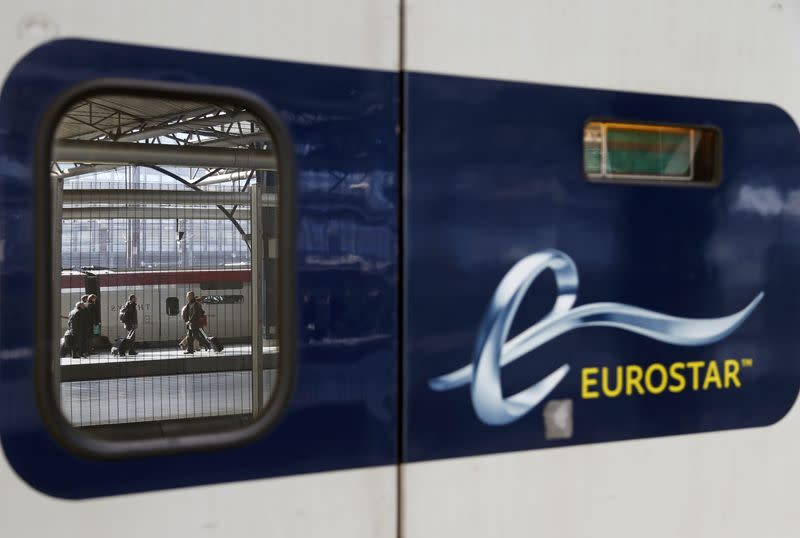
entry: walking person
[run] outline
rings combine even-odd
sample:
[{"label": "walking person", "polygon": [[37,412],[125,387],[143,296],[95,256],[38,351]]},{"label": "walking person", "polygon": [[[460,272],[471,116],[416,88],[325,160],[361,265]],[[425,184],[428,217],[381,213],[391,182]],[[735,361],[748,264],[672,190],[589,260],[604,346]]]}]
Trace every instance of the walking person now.
[{"label": "walking person", "polygon": [[[135,336],[138,325],[137,299],[135,295],[131,294],[128,299],[128,301],[120,310],[120,319],[126,332],[126,338],[125,336],[126,345],[129,347],[128,352],[129,355],[136,355],[137,353],[134,348]],[[120,350],[119,354],[124,356],[124,350]]]},{"label": "walking person", "polygon": [[76,303],[74,308],[69,312],[67,325],[69,330],[70,338],[70,344],[69,346],[72,358],[77,358],[81,357],[83,344],[82,339],[83,329],[83,325],[85,318],[85,304],[81,301]]},{"label": "walking person", "polygon": [[185,323],[187,330],[187,347],[184,354],[194,354],[194,346],[195,338],[202,346],[206,341],[201,331],[202,323],[202,318],[205,314],[201,304],[197,301],[193,292],[189,291],[186,295],[186,303],[182,310],[182,317]]}]

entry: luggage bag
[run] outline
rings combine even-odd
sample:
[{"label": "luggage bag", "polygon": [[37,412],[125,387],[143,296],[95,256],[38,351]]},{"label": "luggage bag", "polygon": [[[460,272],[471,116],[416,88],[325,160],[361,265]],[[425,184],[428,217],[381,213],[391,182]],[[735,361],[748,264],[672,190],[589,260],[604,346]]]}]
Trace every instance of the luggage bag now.
[{"label": "luggage bag", "polygon": [[60,356],[63,357],[71,356],[73,354],[74,342],[74,337],[71,330],[68,329],[64,334],[60,341]]},{"label": "luggage bag", "polygon": [[[193,347],[194,350],[200,350],[201,348],[206,351],[210,350],[211,348],[210,344],[206,341],[202,341],[197,339],[195,339]],[[179,347],[185,350],[188,348],[188,335],[179,342]]]},{"label": "luggage bag", "polygon": [[224,345],[215,337],[211,337],[207,336],[203,329],[199,328],[200,332],[205,339],[216,353],[221,353],[224,349]]},{"label": "luggage bag", "polygon": [[111,355],[116,356],[124,355],[130,352],[132,348],[132,342],[127,338],[119,338],[115,340],[115,343],[111,350]]}]

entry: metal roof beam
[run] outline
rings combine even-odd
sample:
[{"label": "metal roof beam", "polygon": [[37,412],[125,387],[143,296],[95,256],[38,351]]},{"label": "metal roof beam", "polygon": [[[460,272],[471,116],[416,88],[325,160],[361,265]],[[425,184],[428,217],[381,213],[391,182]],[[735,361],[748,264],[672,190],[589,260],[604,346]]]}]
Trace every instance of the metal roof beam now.
[{"label": "metal roof beam", "polygon": [[225,173],[212,175],[197,184],[199,186],[203,186],[242,180],[247,180],[251,171],[245,170],[238,171]]},{"label": "metal roof beam", "polygon": [[64,179],[78,176],[91,173],[97,173],[112,170],[124,165],[80,165],[68,169],[61,173],[51,173],[51,177]]},{"label": "metal roof beam", "polygon": [[263,150],[221,148],[214,147],[149,144],[64,140],[56,142],[53,148],[52,159],[58,162],[87,163],[102,164],[165,165],[219,168],[234,168],[264,170],[277,170],[277,159],[271,152]]},{"label": "metal roof beam", "polygon": [[[246,192],[172,190],[127,189],[63,189],[63,205],[102,204],[109,206],[124,204],[147,204],[153,206],[183,205],[190,206],[208,206],[219,205],[230,206],[237,205],[250,206],[250,194]],[[275,207],[277,202],[277,195],[273,193],[264,193],[262,197],[262,204],[267,207]],[[131,217],[135,218],[135,210]]]},{"label": "metal roof beam", "polygon": [[146,128],[139,131],[122,135],[115,139],[116,142],[128,142],[163,136],[174,133],[190,131],[202,127],[211,127],[244,121],[254,121],[260,124],[260,120],[250,112],[240,112],[233,114],[228,114],[221,116],[205,117],[182,121],[162,126]]},{"label": "metal roof beam", "polygon": [[[169,220],[176,219],[203,220],[221,220],[229,218],[217,208],[209,209],[190,207],[106,206],[104,207],[64,207],[61,216],[62,220],[81,220],[98,219],[102,220],[121,219]],[[250,212],[248,208],[239,208],[235,213],[236,219],[247,222],[250,218]]]},{"label": "metal roof beam", "polygon": [[271,137],[265,133],[259,133],[257,134],[226,137],[193,144],[191,142],[186,146],[209,147],[219,147],[242,146],[251,144],[271,141]]},{"label": "metal roof beam", "polygon": [[[144,120],[129,121],[117,127],[124,131],[128,131],[141,125],[143,121],[161,123],[172,121],[179,120],[185,117],[194,117],[207,115],[222,110],[217,106],[211,106],[184,112],[177,112],[170,114],[153,118],[148,118]],[[70,139],[91,139],[101,135],[108,135],[108,133],[93,124],[90,124],[96,131],[84,133],[76,136]],[[107,105],[98,105],[107,110],[114,110],[114,113],[120,112]],[[74,113],[74,108],[65,114],[65,117],[69,116]],[[76,108],[82,104],[95,103],[89,100],[80,103]]]},{"label": "metal roof beam", "polygon": [[[243,146],[255,143],[269,142],[271,139],[267,134],[252,134],[254,135],[236,136],[213,140],[197,144],[187,144],[187,146],[204,147],[222,147]],[[91,173],[97,173],[114,169],[127,164],[111,164],[95,165],[93,164],[76,166],[59,173],[50,174],[54,177],[58,177],[63,179]],[[220,183],[230,181],[230,179],[226,179],[219,181],[204,181],[202,184]],[[237,175],[244,173],[246,178],[249,172],[233,172]]]}]

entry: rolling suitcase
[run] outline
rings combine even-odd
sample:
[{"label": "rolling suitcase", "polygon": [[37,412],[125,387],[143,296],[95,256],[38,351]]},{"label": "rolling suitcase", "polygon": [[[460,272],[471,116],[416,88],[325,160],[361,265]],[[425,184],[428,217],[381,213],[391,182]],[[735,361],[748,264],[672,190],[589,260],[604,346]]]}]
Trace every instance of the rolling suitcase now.
[{"label": "rolling suitcase", "polygon": [[208,337],[207,339],[209,343],[213,349],[216,353],[221,353],[224,349],[224,345],[215,337]]},{"label": "rolling suitcase", "polygon": [[74,338],[71,330],[68,329],[64,334],[60,341],[60,356],[63,357],[71,356],[73,353],[74,342]]},{"label": "rolling suitcase", "polygon": [[205,339],[214,351],[218,353],[222,352],[224,349],[224,345],[215,337],[211,337],[207,336],[203,329],[201,327],[200,333]]},{"label": "rolling suitcase", "polygon": [[114,356],[121,356],[126,354],[130,351],[132,347],[132,343],[129,339],[125,338],[119,338],[115,340],[115,343],[111,350],[111,354]]},{"label": "rolling suitcase", "polygon": [[[210,350],[211,346],[207,341],[202,341],[195,339],[193,346],[193,350],[198,350],[202,349],[206,351]],[[188,347],[188,335],[179,342],[179,348],[186,350]]]}]

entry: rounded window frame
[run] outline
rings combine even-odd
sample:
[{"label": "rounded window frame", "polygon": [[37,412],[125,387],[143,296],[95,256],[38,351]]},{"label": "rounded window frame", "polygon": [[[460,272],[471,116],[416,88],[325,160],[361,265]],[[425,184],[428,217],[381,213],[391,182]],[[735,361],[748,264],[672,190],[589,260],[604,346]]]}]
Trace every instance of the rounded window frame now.
[{"label": "rounded window frame", "polygon": [[[37,321],[34,331],[34,388],[39,411],[48,430],[61,445],[79,456],[97,459],[115,459],[170,454],[235,447],[259,439],[276,425],[287,410],[294,388],[296,372],[296,269],[295,256],[296,210],[295,196],[296,174],[293,146],[288,130],[273,109],[256,95],[232,87],[147,81],[135,79],[102,78],[90,80],[71,87],[60,94],[50,103],[37,126],[33,173],[35,228],[34,310]],[[265,407],[254,420],[243,424],[240,419],[231,420],[232,428],[215,429],[216,422],[211,422],[207,428],[193,428],[188,433],[167,436],[125,439],[113,439],[94,436],[71,425],[60,410],[60,403],[53,388],[53,357],[57,355],[56,332],[48,312],[54,307],[52,302],[55,285],[52,278],[53,264],[51,253],[54,212],[50,176],[50,166],[54,134],[59,122],[68,108],[78,100],[108,94],[172,99],[226,101],[240,104],[260,119],[271,136],[278,165],[278,172],[277,297],[279,351],[275,386]]]}]

